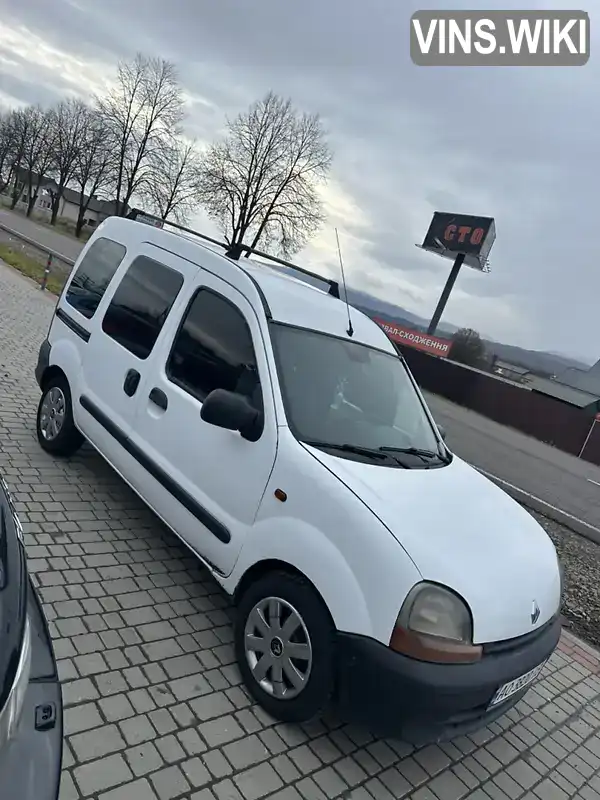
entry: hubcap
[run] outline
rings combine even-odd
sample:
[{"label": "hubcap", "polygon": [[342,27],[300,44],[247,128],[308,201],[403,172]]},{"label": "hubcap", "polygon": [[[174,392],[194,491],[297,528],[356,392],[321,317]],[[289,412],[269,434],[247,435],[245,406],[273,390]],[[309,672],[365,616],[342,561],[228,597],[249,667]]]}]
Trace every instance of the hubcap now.
[{"label": "hubcap", "polygon": [[40,428],[43,438],[49,441],[54,440],[59,434],[62,429],[64,422],[66,406],[66,398],[61,388],[54,386],[45,395],[42,402],[40,413]]},{"label": "hubcap", "polygon": [[270,597],[262,600],[254,606],[247,618],[244,635],[244,643],[246,659],[254,677],[264,691],[279,699],[291,699],[299,695],[307,684],[312,666],[312,647],[307,628],[298,611],[286,601],[279,598]]}]

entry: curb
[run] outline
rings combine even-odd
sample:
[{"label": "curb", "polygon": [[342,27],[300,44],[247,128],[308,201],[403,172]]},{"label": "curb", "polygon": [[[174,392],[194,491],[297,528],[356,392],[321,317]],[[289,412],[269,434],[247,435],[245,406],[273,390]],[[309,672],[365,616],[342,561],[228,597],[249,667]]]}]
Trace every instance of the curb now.
[{"label": "curb", "polygon": [[600,529],[574,516],[492,474],[475,466],[474,468],[497,485],[517,501],[531,510],[535,511],[595,543],[600,545]]}]

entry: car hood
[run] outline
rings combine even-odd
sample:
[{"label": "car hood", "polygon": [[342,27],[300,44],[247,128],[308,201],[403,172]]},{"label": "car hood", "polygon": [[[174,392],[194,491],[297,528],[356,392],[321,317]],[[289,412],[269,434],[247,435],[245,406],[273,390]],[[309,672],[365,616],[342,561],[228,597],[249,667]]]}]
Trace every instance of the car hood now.
[{"label": "car hood", "polygon": [[[429,469],[404,469],[357,462],[307,447],[316,458],[366,504],[390,531],[412,559],[424,579],[450,587],[467,601],[473,614],[475,643],[495,642],[513,638],[535,631],[553,618],[559,609],[561,585],[559,565],[554,545],[544,530],[528,512],[496,485],[456,456],[448,466]],[[539,608],[539,617],[534,620],[534,606]]]}]

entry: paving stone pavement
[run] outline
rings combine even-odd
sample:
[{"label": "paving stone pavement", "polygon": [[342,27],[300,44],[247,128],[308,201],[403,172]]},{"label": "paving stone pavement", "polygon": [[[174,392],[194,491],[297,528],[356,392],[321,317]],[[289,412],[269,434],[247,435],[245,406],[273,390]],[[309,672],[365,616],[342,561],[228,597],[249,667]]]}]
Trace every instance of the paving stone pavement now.
[{"label": "paving stone pavement", "polygon": [[58,659],[65,709],[64,766],[60,800],[276,800],[389,800],[408,797],[414,800],[518,800],[600,799],[600,654],[566,633],[538,683],[522,703],[484,731],[451,742],[418,749],[399,741],[375,739],[368,731],[332,721],[296,727],[277,723],[251,703],[241,686],[232,648],[231,611],[227,597],[179,542],[89,447],[69,461],[54,460],[41,451],[35,438],[34,417],[39,394],[33,375],[38,346],[47,331],[54,300],[0,263],[0,469],[14,495],[24,528],[30,569],[44,605]]}]

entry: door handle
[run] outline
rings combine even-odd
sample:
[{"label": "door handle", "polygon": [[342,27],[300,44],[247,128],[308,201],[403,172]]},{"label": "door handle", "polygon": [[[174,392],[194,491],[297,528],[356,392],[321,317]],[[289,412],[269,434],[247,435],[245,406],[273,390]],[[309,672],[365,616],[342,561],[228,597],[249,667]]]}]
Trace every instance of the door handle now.
[{"label": "door handle", "polygon": [[126,395],[130,397],[134,395],[138,387],[140,380],[140,373],[134,369],[130,369],[126,374],[123,386],[123,389]]},{"label": "door handle", "polygon": [[161,409],[166,410],[168,405],[168,400],[167,395],[161,389],[154,387],[149,394],[149,399],[156,405]]}]

